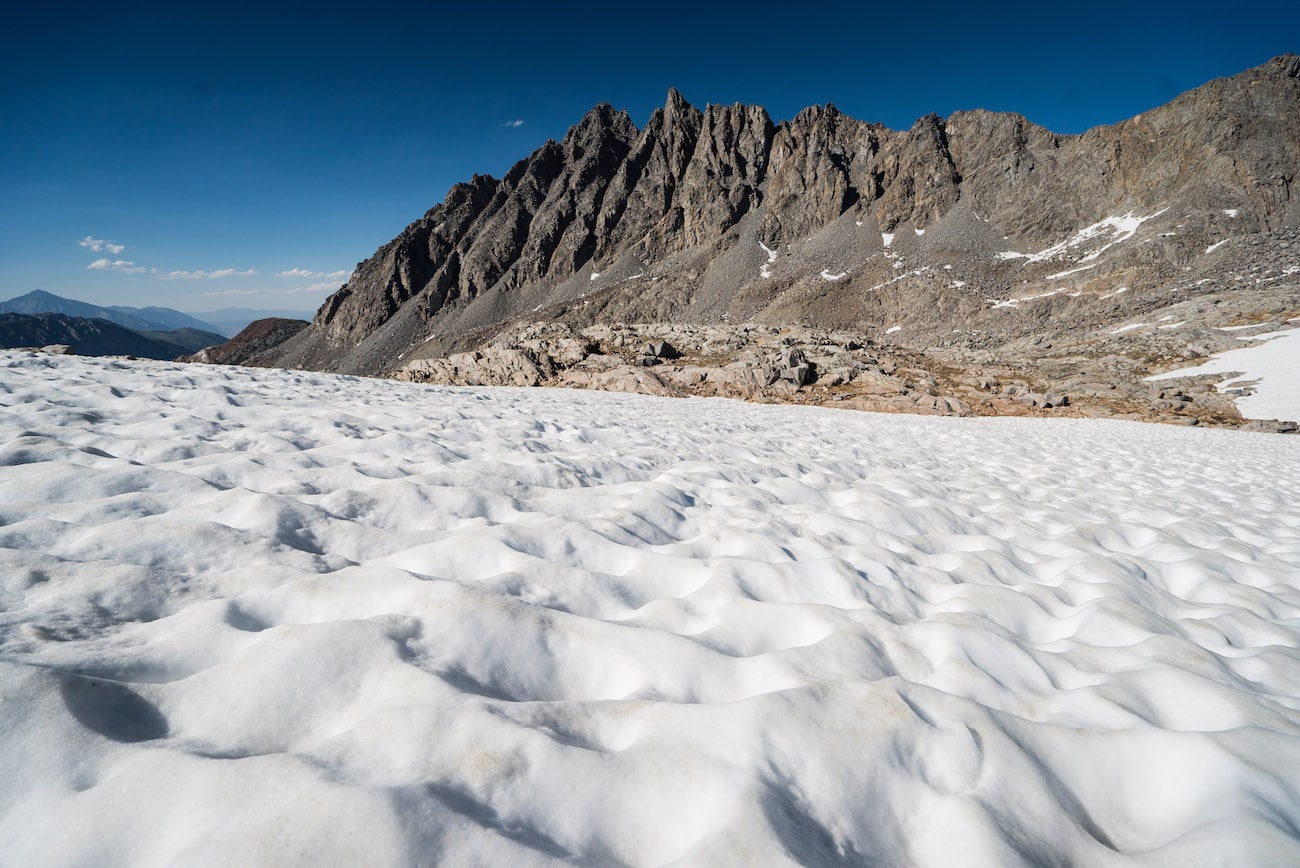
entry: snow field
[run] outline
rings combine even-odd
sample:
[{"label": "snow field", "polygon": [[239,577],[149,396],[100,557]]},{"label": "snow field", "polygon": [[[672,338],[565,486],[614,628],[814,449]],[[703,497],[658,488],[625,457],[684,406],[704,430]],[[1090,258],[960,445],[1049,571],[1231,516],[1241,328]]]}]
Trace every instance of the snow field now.
[{"label": "snow field", "polygon": [[[1200,365],[1149,377],[1147,381],[1158,381],[1190,376],[1213,374],[1234,375],[1218,385],[1220,391],[1249,385],[1254,393],[1236,398],[1235,402],[1240,413],[1247,419],[1268,419],[1300,421],[1300,391],[1295,387],[1300,378],[1300,327],[1249,335],[1243,339],[1262,343],[1216,354]],[[1219,328],[1224,331],[1240,330],[1251,326],[1230,326]]]},{"label": "snow field", "polygon": [[4,353],[0,370],[0,864],[700,864],[1094,865],[1295,864],[1300,856],[1300,448],[1295,438],[1074,420],[948,419],[553,390],[450,389],[314,374]]}]

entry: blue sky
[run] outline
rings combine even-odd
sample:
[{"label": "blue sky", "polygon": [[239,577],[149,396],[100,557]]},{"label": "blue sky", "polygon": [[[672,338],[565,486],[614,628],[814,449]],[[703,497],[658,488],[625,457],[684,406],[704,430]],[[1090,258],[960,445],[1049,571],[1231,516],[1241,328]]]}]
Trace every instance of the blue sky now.
[{"label": "blue sky", "polygon": [[1031,4],[709,3],[371,3],[361,4],[63,3],[7,13],[0,56],[0,300],[38,288],[99,304],[164,305],[191,312],[233,306],[314,310],[356,264],[443,198],[449,187],[477,172],[499,176],[549,137],[558,138],[595,103],[607,100],[641,125],[674,85],[693,103],[762,103],[778,121],[811,104],[831,102],[854,117],[904,129],[923,114],[978,107],[1019,112],[1058,132],[1069,133],[1132,116],[1215,77],[1230,75],[1300,47],[1300,3]]}]

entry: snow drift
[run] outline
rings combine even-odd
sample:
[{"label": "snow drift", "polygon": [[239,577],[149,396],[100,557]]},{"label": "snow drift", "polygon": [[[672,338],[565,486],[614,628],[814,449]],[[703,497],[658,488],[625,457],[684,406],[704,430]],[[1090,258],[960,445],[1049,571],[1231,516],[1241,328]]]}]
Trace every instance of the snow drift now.
[{"label": "snow drift", "polygon": [[17,865],[500,864],[1283,865],[1300,860],[1300,439],[1091,421],[893,417],[806,408],[541,390],[456,390],[325,375],[3,353],[0,368],[0,862]]}]

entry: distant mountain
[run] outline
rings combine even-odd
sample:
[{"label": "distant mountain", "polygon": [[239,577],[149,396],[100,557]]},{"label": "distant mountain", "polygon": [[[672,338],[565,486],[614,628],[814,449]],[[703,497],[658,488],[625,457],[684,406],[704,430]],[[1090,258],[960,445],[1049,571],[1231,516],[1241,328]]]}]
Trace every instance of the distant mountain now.
[{"label": "distant mountain", "polygon": [[172,360],[205,347],[222,343],[223,337],[210,331],[191,329],[156,332],[140,332],[99,317],[77,317],[59,313],[21,314],[0,312],[0,346],[5,348],[36,347],[54,344],[67,344],[78,354],[91,356],[114,355],[129,355],[162,360]]},{"label": "distant mountain", "polygon": [[217,331],[212,324],[179,311],[162,307],[135,308],[124,306],[104,307],[85,302],[61,297],[39,289],[0,303],[0,313],[33,314],[57,313],[73,317],[102,319],[130,329],[144,332],[153,331],[167,331],[186,328],[209,332]]},{"label": "distant mountain", "polygon": [[265,319],[300,320],[310,321],[315,314],[315,310],[262,309],[231,307],[207,312],[201,312],[193,314],[227,337],[234,337],[254,322]]},{"label": "distant mountain", "polygon": [[168,308],[153,306],[142,308],[134,308],[122,306],[113,306],[107,309],[143,319],[152,325],[154,329],[169,331],[181,329],[190,329],[208,332],[220,331],[211,322],[203,318]]}]

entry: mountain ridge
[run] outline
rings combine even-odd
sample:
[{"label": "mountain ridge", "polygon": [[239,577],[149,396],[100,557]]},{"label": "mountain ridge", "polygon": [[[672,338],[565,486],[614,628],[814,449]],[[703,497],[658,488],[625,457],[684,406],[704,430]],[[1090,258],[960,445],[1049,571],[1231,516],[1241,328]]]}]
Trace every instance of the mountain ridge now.
[{"label": "mountain ridge", "polygon": [[144,331],[130,328],[101,317],[79,317],[57,312],[30,314],[0,312],[0,347],[9,348],[65,345],[74,353],[87,356],[128,355],[161,360],[172,360],[220,342],[221,335],[208,331],[188,328]]},{"label": "mountain ridge", "polygon": [[188,314],[170,308],[155,306],[140,308],[124,306],[103,306],[64,297],[38,289],[0,303],[0,313],[29,314],[57,313],[74,317],[103,319],[135,331],[168,331],[180,329],[194,329],[210,332],[217,331],[212,324]]},{"label": "mountain ridge", "polygon": [[[925,347],[968,331],[972,345],[1012,341],[1053,328],[1119,319],[1142,307],[1141,298],[1201,267],[1221,240],[1300,226],[1300,203],[1292,189],[1300,162],[1300,57],[1284,55],[1231,78],[1218,79],[1129,120],[1071,135],[1054,134],[1016,114],[974,110],[923,116],[904,132],[848,117],[828,103],[776,124],[760,106],[693,106],[674,88],[642,129],[606,102],[593,107],[560,141],[549,140],[499,179],[476,174],[376,252],[319,310],[311,325],[258,363],[374,374],[391,372],[402,359],[435,356],[467,347],[467,340],[529,317],[575,322],[806,322],[818,326],[898,330],[895,340]],[[1134,292],[1105,304],[1121,286]]]}]

